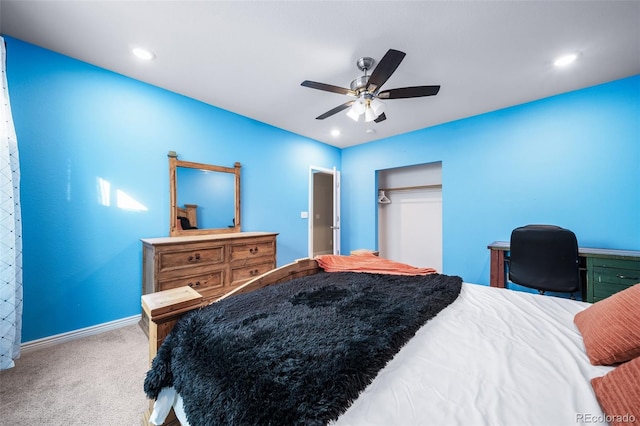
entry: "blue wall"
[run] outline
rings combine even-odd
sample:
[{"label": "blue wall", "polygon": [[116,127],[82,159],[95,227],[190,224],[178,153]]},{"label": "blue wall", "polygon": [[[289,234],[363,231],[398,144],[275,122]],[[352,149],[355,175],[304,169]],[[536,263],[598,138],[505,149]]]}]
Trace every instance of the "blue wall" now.
[{"label": "blue wall", "polygon": [[[308,210],[308,174],[310,165],[340,168],[340,150],[335,148],[140,82],[6,36],[7,46],[7,74],[21,162],[21,195],[23,219],[24,312],[23,323],[23,341],[28,341],[139,314],[141,289],[141,238],[168,236],[169,228],[168,150],[177,151],[180,159],[232,167],[237,160],[242,163],[242,230],[278,232],[278,266],[307,255],[307,220],[300,218],[300,212]],[[118,189],[143,206],[136,210],[119,208],[115,202]],[[109,183],[109,196],[99,186],[98,179]]]},{"label": "blue wall", "polygon": [[345,149],[342,153],[343,188],[342,223],[347,232],[342,241],[348,248],[377,246],[375,174],[377,170],[442,160],[443,196],[443,273],[459,275],[469,282],[489,284],[489,253],[486,246],[496,240],[508,240],[512,228],[531,223],[552,223],[574,230],[581,246],[640,250],[640,75],[625,79],[421,130],[384,140]]},{"label": "blue wall", "polygon": [[[278,232],[278,265],[307,255],[307,221],[299,218],[307,208],[309,164],[342,170],[342,252],[377,245],[375,171],[442,160],[443,173],[444,273],[461,275],[466,281],[487,284],[489,277],[489,242],[508,239],[512,228],[528,223],[552,223],[574,229],[582,246],[640,249],[640,76],[630,78],[342,150],[255,121],[7,37],[9,87],[21,159],[25,297],[23,342],[138,314],[140,310],[141,252],[140,238],[168,236],[168,150],[176,150],[181,159],[231,167],[236,160],[242,163],[242,226],[245,231],[260,230]],[[112,202],[107,206],[97,178],[110,183],[111,202],[119,189],[145,208],[136,210],[119,208]]]}]

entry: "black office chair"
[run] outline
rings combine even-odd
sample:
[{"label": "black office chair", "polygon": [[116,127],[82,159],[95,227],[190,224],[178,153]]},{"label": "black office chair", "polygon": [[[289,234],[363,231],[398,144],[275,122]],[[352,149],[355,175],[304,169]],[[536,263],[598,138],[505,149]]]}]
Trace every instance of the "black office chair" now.
[{"label": "black office chair", "polygon": [[179,216],[178,215],[178,219],[180,222],[181,229],[184,230],[198,229],[197,227],[191,226],[189,219],[187,217]]},{"label": "black office chair", "polygon": [[513,230],[511,234],[509,268],[509,279],[514,283],[538,290],[541,295],[546,291],[563,292],[572,293],[580,289],[580,280],[578,246],[575,234],[570,230],[551,225],[527,225]]}]

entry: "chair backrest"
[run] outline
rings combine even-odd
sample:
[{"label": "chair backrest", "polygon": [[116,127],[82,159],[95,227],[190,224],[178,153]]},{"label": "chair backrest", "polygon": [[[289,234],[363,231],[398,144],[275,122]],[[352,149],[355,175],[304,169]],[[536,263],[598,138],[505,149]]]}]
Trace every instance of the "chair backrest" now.
[{"label": "chair backrest", "polygon": [[513,282],[531,288],[543,291],[572,292],[577,291],[580,286],[578,247],[576,236],[572,231],[554,225],[527,225],[513,230],[511,234],[510,248],[509,279]]},{"label": "chair backrest", "polygon": [[181,229],[185,230],[196,229],[198,228],[191,226],[189,219],[187,217],[179,216],[178,217],[179,222],[180,220]]}]

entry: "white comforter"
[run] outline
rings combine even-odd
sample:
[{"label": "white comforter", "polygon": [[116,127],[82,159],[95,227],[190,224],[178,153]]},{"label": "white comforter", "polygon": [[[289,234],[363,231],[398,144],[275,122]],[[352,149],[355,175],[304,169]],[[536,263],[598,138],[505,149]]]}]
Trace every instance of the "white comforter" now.
[{"label": "white comforter", "polygon": [[[589,382],[591,378],[604,375],[612,367],[592,366],[586,356],[582,339],[573,322],[574,315],[590,305],[582,302],[464,283],[459,298],[420,329],[416,335],[378,375],[353,404],[334,424],[341,425],[551,425],[607,424]],[[182,400],[172,389],[165,389],[158,399],[151,422],[160,425],[172,404],[182,425],[188,425],[182,409]]]}]

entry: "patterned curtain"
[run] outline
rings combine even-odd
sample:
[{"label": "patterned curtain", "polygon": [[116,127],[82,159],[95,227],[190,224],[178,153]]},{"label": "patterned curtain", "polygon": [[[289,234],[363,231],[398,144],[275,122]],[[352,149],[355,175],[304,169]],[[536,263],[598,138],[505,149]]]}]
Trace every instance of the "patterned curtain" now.
[{"label": "patterned curtain", "polygon": [[22,239],[20,201],[19,193],[20,181],[19,161],[16,135],[11,113],[6,73],[6,50],[4,38],[0,37],[2,81],[2,91],[0,102],[0,371],[14,366],[14,359],[18,358],[20,354],[22,319]]}]

